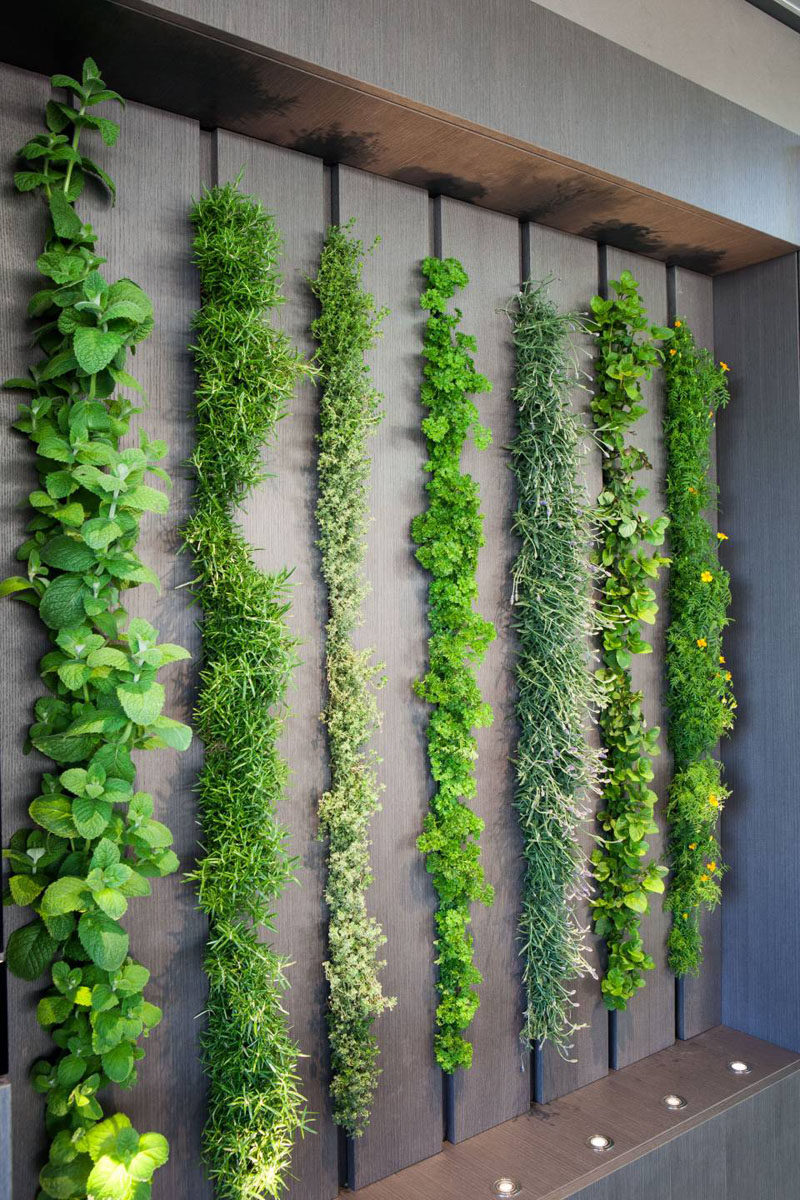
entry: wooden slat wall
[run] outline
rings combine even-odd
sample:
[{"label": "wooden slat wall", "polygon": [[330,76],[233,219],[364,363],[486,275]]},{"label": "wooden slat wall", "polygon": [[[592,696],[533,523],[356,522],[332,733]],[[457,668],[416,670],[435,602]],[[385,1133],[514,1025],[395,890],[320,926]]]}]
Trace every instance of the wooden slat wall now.
[{"label": "wooden slat wall", "polygon": [[[645,987],[630,1001],[627,1011],[617,1015],[617,1054],[612,1066],[623,1067],[674,1042],[675,984],[666,959],[666,939],[669,927],[669,914],[664,913],[660,896],[651,895],[649,912],[643,917],[641,928],[645,948],[655,960],[655,969],[645,973]],[[656,589],[659,610],[656,625],[645,629],[644,635],[653,647],[653,654],[636,656],[632,665],[633,685],[644,692],[643,709],[648,725],[661,725],[661,754],[653,760],[655,777],[650,786],[660,795],[655,816],[661,832],[648,838],[651,858],[661,857],[664,850],[664,811],[671,767],[665,741],[665,716],[663,702],[664,637],[668,618],[666,603],[666,570],[662,570]],[[663,407],[663,383],[658,374],[642,388],[649,412],[639,420],[632,432],[632,441],[647,452],[653,469],[640,473],[641,482],[651,492],[643,507],[654,516],[664,513],[664,482],[665,462],[662,427]],[[637,280],[652,323],[663,325],[667,319],[666,268],[661,264],[637,255],[627,254],[608,248],[607,253],[608,279],[618,279],[624,268],[630,270]]]},{"label": "wooden slat wall", "polygon": [[[586,1027],[578,1031],[570,1057],[578,1061],[567,1061],[548,1045],[541,1052],[541,1101],[546,1102],[600,1078],[608,1072],[608,1014],[602,1000],[598,975],[604,964],[603,941],[589,934],[586,942],[594,950],[588,959],[598,973],[597,979],[588,975],[574,983],[577,1020]],[[599,290],[597,243],[557,232],[535,224],[528,224],[526,236],[530,262],[530,278],[538,280],[553,276],[549,294],[561,310],[586,313],[592,296]],[[602,471],[599,451],[593,441],[587,439],[585,446],[585,478],[588,500],[593,503],[602,487]],[[592,370],[592,338],[576,334],[574,339],[577,350],[579,369],[586,374]],[[584,386],[573,391],[573,406],[587,428],[591,428],[590,391]],[[587,822],[582,841],[587,856],[594,847],[592,822]],[[579,919],[586,928],[591,926],[591,910],[587,899],[578,908]],[[586,797],[587,808],[596,812],[601,804],[598,796]],[[595,746],[599,741],[596,725],[590,725],[590,735]]]},{"label": "wooden slat wall", "polygon": [[343,167],[338,171],[338,206],[342,223],[356,217],[354,232],[368,246],[377,234],[382,240],[365,262],[364,282],[379,304],[391,308],[383,324],[384,334],[370,357],[375,386],[384,393],[383,420],[371,442],[371,523],[365,569],[372,590],[365,603],[365,624],[358,636],[360,645],[374,647],[378,659],[385,663],[387,683],[378,696],[383,724],[373,743],[382,760],[383,810],[372,822],[374,883],[368,894],[369,909],[381,925],[387,940],[382,981],[385,993],[397,997],[397,1007],[376,1023],[382,1072],[368,1131],[355,1143],[355,1186],[360,1187],[440,1150],[442,1139],[442,1081],[432,1053],[436,1000],[432,939],[435,901],[432,885],[416,843],[428,805],[430,789],[426,752],[427,707],[413,695],[412,683],[427,670],[427,575],[415,561],[410,521],[426,507],[424,463],[427,457],[419,405],[420,356],[424,317],[418,301],[423,282],[419,261],[430,251],[429,198],[425,192]]}]

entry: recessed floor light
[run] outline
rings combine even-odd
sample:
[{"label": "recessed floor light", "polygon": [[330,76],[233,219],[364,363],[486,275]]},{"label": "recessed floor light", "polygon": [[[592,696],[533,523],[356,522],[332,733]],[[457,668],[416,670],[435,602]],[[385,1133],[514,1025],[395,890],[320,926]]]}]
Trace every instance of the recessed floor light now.
[{"label": "recessed floor light", "polygon": [[614,1146],[614,1140],[603,1134],[593,1134],[587,1139],[587,1143],[596,1153],[604,1152],[610,1149]]},{"label": "recessed floor light", "polygon": [[742,1075],[749,1074],[752,1070],[751,1066],[747,1062],[740,1060],[733,1060],[728,1063],[728,1069],[733,1073],[737,1075]]},{"label": "recessed floor light", "polygon": [[507,1197],[513,1197],[519,1194],[521,1189],[519,1183],[511,1177],[502,1177],[494,1181],[494,1194],[499,1200],[503,1200]]},{"label": "recessed floor light", "polygon": [[685,1098],[675,1093],[672,1093],[664,1096],[663,1101],[664,1105],[670,1110],[675,1111],[685,1108],[687,1106],[687,1102]]}]

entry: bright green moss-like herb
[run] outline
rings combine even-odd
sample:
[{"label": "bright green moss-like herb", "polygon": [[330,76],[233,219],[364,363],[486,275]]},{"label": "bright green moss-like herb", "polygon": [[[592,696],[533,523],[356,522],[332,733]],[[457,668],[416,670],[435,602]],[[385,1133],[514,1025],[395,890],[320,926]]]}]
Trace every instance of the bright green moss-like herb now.
[{"label": "bright green moss-like herb", "polygon": [[473,939],[468,930],[471,902],[492,903],[493,892],[484,879],[478,840],[484,823],[465,803],[477,793],[473,767],[478,751],[473,729],[491,724],[492,712],[480,695],[474,671],[495,635],[494,626],[474,612],[478,550],[484,543],[477,482],[459,469],[462,450],[469,435],[480,449],[491,444],[491,432],[480,425],[472,394],[490,391],[490,383],[476,371],[470,354],[476,350],[476,340],[459,331],[460,311],[447,312],[450,299],[469,282],[464,269],[456,259],[425,258],[421,269],[428,283],[419,303],[429,312],[423,349],[425,363],[421,399],[429,414],[421,423],[428,443],[428,509],[411,523],[418,561],[432,575],[429,587],[429,669],[415,687],[417,694],[433,706],[428,725],[428,752],[435,788],[418,846],[425,855],[438,898],[436,960],[439,969],[435,1045],[436,1060],[447,1073],[472,1064],[472,1045],[463,1035],[480,1003],[476,987],[482,977],[473,962]]},{"label": "bright green moss-like herb", "polygon": [[279,1195],[288,1183],[293,1141],[309,1126],[297,1070],[298,1052],[281,1002],[286,989],[285,962],[262,938],[258,928],[274,929],[274,904],[295,868],[277,812],[287,781],[287,767],[276,745],[285,719],[286,693],[297,661],[295,643],[285,623],[290,603],[289,573],[259,571],[236,519],[236,509],[262,478],[261,449],[272,439],[299,380],[310,369],[272,321],[283,298],[277,265],[282,241],[273,219],[255,198],[240,194],[236,182],[207,190],[190,213],[195,232],[194,257],[202,284],[202,305],[195,317],[196,446],[190,460],[196,480],[194,513],[184,533],[198,572],[193,589],[202,609],[202,666],[195,724],[206,749],[198,790],[204,856],[192,874],[210,929],[205,962],[210,987],[203,1047],[209,1090],[203,1154],[218,1195],[226,1200],[258,1200]]},{"label": "bright green moss-like herb", "polygon": [[367,1124],[379,1072],[376,1062],[378,1049],[372,1027],[375,1019],[395,1002],[382,994],[377,953],[385,940],[379,925],[367,913],[365,893],[371,881],[369,821],[380,805],[375,756],[366,745],[380,722],[374,688],[381,683],[381,668],[372,664],[373,651],[356,649],[353,636],[361,621],[367,586],[361,571],[366,548],[370,462],[366,441],[380,421],[380,396],[372,387],[364,355],[374,345],[385,310],[377,310],[362,284],[364,251],[361,242],[337,225],[329,228],[316,278],[311,285],[321,310],[311,329],[318,343],[321,387],[317,517],[322,573],[327,586],[329,615],[326,631],[326,669],[328,696],[323,716],[327,730],[331,773],[331,789],[320,799],[320,832],[329,838],[325,899],[329,910],[328,959],[324,966],[329,986],[328,1032],[331,1050],[333,1117],[351,1136],[360,1135]]},{"label": "bright green moss-like herb", "polygon": [[594,515],[598,527],[601,580],[598,615],[602,631],[602,668],[596,673],[603,693],[599,723],[606,752],[602,810],[598,815],[604,841],[591,855],[598,892],[593,904],[596,932],[606,940],[609,964],[601,984],[605,1003],[611,1009],[623,1009],[644,983],[642,972],[654,967],[653,959],[645,952],[640,933],[640,916],[648,911],[648,892],[663,892],[666,869],[647,859],[647,835],[657,832],[653,814],[658,795],[648,786],[654,775],[650,757],[658,753],[659,727],[647,728],[642,710],[642,694],[633,690],[630,672],[631,656],[652,651],[641,635],[641,623],[654,624],[658,607],[650,583],[669,560],[643,547],[662,544],[668,518],[651,519],[639,506],[649,492],[636,484],[636,473],[651,466],[644,451],[629,444],[626,433],[647,410],[642,401],[641,386],[663,359],[663,352],[653,343],[671,338],[672,330],[650,325],[634,277],[627,271],[610,283],[611,299],[593,298],[590,328],[598,340],[592,412],[603,459],[603,486]]},{"label": "bright green moss-like herb", "polygon": [[528,284],[517,298],[513,314],[516,376],[513,399],[517,409],[519,431],[510,449],[519,499],[513,526],[521,545],[513,570],[514,625],[519,643],[516,673],[519,738],[516,759],[516,806],[522,834],[525,867],[520,925],[526,1004],[523,1038],[528,1043],[549,1040],[564,1054],[576,1029],[571,981],[588,971],[584,933],[575,912],[575,902],[588,894],[587,865],[577,835],[586,814],[585,797],[597,784],[598,757],[586,738],[587,713],[598,704],[598,690],[589,661],[586,639],[593,630],[588,553],[590,525],[586,496],[579,481],[582,462],[580,426],[569,405],[569,391],[576,384],[570,333],[578,318],[558,313],[544,285]]},{"label": "bright green moss-like herb", "polygon": [[736,706],[721,641],[730,601],[729,576],[719,563],[716,543],[725,539],[724,532],[715,537],[704,514],[716,500],[716,489],[710,480],[711,440],[717,411],[729,400],[724,366],[717,366],[709,352],[696,346],[691,330],[679,318],[666,362],[666,402],[667,494],[672,562],[669,591],[670,624],[667,632],[668,740],[675,762],[667,812],[669,823],[668,846],[672,875],[665,905],[674,915],[669,940],[669,962],[676,975],[697,974],[702,960],[702,941],[699,926],[699,911],[715,907],[720,901],[723,866],[717,831],[719,814],[729,793],[722,783],[722,765],[712,755],[719,738],[731,730]]},{"label": "bright green moss-like herb", "polygon": [[158,464],[168,449],[139,430],[139,446],[119,447],[138,409],[119,390],[142,390],[125,369],[126,357],[153,329],[152,303],[129,278],[109,284],[99,269],[104,261],[95,251],[96,235],[74,209],[89,176],[114,191],[107,174],[78,150],[82,134],[98,131],[106,145],[114,145],[120,127],[95,111],[97,103],[122,100],[105,86],[94,61],[86,59],[80,81],[58,74],[50,82],[70,98],[47,103],[45,132],[34,136],[19,152],[27,167],[14,177],[19,191],[38,191],[49,214],[46,245],[36,264],[47,284],[31,298],[27,311],[40,322],[34,339],[42,355],[26,375],[5,385],[27,393],[14,427],[31,439],[40,485],[28,498],[34,513],[17,556],[27,572],[0,585],[0,595],[16,594],[36,608],[54,646],[39,665],[50,694],[37,700],[29,743],[57,765],[43,776],[41,795],[30,804],[31,824],[15,833],[3,854],[10,869],[8,902],[33,909],[34,919],[11,934],[6,952],[10,971],[28,981],[48,972],[53,985],[38,1001],[37,1018],[56,1043],[51,1053],[32,1067],[32,1084],[45,1099],[50,1158],[39,1174],[40,1198],[148,1199],[153,1174],[168,1158],[167,1140],[158,1132],[139,1135],[122,1112],[105,1119],[98,1095],[111,1084],[130,1089],[137,1081],[137,1064],[145,1055],[139,1043],[161,1021],[161,1011],[143,997],[150,973],[129,954],[129,934],[120,922],[131,899],[150,896],[150,880],[177,870],[170,829],[153,818],[154,798],[136,790],[132,751],[187,747],[192,736],[188,727],[162,714],[166,692],[156,676],[162,666],[189,657],[181,646],[157,643],[157,631],[143,618],[129,619],[123,604],[128,588],[158,579],[135,553],[143,512],[167,513],[168,495],[144,482],[149,474],[170,482]]}]

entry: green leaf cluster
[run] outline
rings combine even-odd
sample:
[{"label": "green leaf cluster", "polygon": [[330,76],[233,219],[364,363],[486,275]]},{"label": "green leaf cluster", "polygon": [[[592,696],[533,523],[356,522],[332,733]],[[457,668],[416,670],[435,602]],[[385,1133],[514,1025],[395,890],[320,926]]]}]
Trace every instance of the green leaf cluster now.
[{"label": "green leaf cluster", "polygon": [[380,806],[376,756],[366,747],[380,720],[374,688],[382,683],[382,668],[372,662],[373,650],[356,648],[353,635],[362,621],[362,608],[367,589],[362,569],[366,548],[370,463],[366,441],[380,421],[380,394],[373,389],[365,356],[376,340],[386,309],[375,309],[373,297],[362,286],[364,247],[345,227],[329,227],[317,275],[310,283],[321,309],[311,328],[319,347],[320,383],[320,416],[317,519],[322,574],[327,587],[329,616],[326,628],[327,701],[322,717],[327,730],[331,781],[319,804],[320,834],[328,838],[326,901],[329,913],[328,950],[325,972],[329,987],[328,1020],[334,1120],[351,1136],[359,1136],[367,1125],[378,1076],[378,1045],[372,1029],[374,1020],[395,1002],[383,995],[378,973],[385,964],[376,958],[385,938],[378,923],[367,912],[365,893],[371,881],[369,822]]},{"label": "green leaf cluster", "polygon": [[667,456],[667,502],[670,519],[671,566],[669,592],[670,623],[667,633],[666,666],[667,670],[668,742],[676,763],[666,812],[669,822],[668,849],[672,874],[665,905],[674,915],[668,943],[670,964],[676,975],[697,974],[703,958],[699,919],[701,908],[711,909],[720,902],[723,867],[717,820],[728,793],[722,782],[722,765],[712,757],[718,739],[731,730],[736,705],[721,643],[730,601],[729,575],[719,563],[716,539],[705,514],[716,504],[716,489],[710,478],[712,433],[718,410],[729,401],[724,368],[716,365],[709,351],[699,348],[687,323],[678,318],[666,363],[666,407],[664,427]]},{"label": "green leaf cluster", "polygon": [[[3,854],[11,870],[5,902],[31,908],[35,917],[9,937],[7,957],[10,971],[31,982],[48,971],[52,985],[38,1002],[37,1019],[51,1033],[56,1051],[32,1066],[33,1087],[46,1098],[47,1128],[53,1139],[47,1164],[40,1173],[41,1196],[61,1200],[91,1195],[100,1200],[148,1200],[153,1172],[168,1159],[167,1143],[160,1134],[137,1135],[123,1115],[104,1120],[98,1093],[111,1083],[127,1089],[136,1083],[141,1041],[161,1019],[161,1011],[143,996],[150,973],[129,955],[129,934],[120,923],[131,899],[151,894],[150,878],[171,874],[178,866],[169,829],[153,817],[153,797],[135,789],[134,750],[188,747],[189,728],[163,714],[165,692],[157,677],[161,667],[189,656],[182,647],[158,642],[158,632],[143,618],[127,619],[125,591],[141,582],[159,583],[135,552],[143,512],[167,512],[167,494],[144,482],[150,473],[169,483],[158,463],[168,448],[139,431],[139,447],[120,448],[136,408],[114,389],[140,387],[125,371],[126,356],[153,328],[150,299],[129,279],[109,284],[100,273],[92,226],[82,223],[73,206],[88,172],[110,185],[104,173],[78,152],[81,131],[98,130],[108,145],[116,139],[117,124],[85,112],[99,101],[120,98],[106,89],[92,60],[85,60],[81,82],[55,75],[51,82],[77,96],[78,108],[51,100],[46,117],[49,133],[36,137],[19,152],[38,169],[16,176],[19,190],[41,192],[49,212],[47,243],[37,265],[51,285],[34,296],[28,312],[44,320],[33,338],[42,355],[26,375],[5,385],[27,393],[14,426],[33,443],[40,486],[29,496],[33,515],[17,555],[26,573],[3,582],[0,594],[15,595],[36,607],[54,645],[39,664],[49,694],[37,700],[28,742],[60,768],[43,775],[40,795],[28,807],[32,825],[15,832]],[[60,134],[69,124],[71,140]]]},{"label": "green leaf cluster", "polygon": [[511,463],[519,496],[513,524],[520,546],[513,570],[512,603],[519,648],[516,668],[518,737],[515,803],[523,839],[524,875],[519,935],[526,999],[523,1039],[527,1043],[548,1040],[566,1055],[577,1027],[571,980],[591,970],[586,961],[585,933],[575,912],[575,900],[588,894],[586,861],[577,836],[587,814],[585,796],[597,788],[598,754],[587,742],[587,712],[598,705],[598,687],[588,658],[588,637],[595,630],[591,607],[589,551],[591,523],[580,475],[582,465],[581,426],[570,410],[570,391],[576,384],[570,333],[578,324],[577,316],[559,313],[549,296],[547,284],[527,283],[517,298],[513,312],[516,382],[512,397],[517,411],[518,433],[511,446]]},{"label": "green leaf cluster", "polygon": [[419,301],[428,314],[423,349],[425,364],[420,400],[429,415],[422,421],[429,457],[426,463],[428,508],[411,523],[418,561],[429,573],[429,664],[427,674],[415,684],[416,694],[432,706],[428,727],[428,753],[435,789],[418,843],[437,893],[436,938],[439,1002],[436,1015],[435,1056],[445,1072],[472,1065],[472,1044],[463,1036],[479,1005],[478,984],[483,980],[473,961],[473,939],[469,930],[471,902],[492,903],[493,891],[486,883],[480,861],[479,837],[484,823],[466,803],[477,793],[473,766],[478,752],[473,729],[491,724],[492,712],[481,696],[474,673],[495,635],[494,626],[476,613],[478,551],[484,543],[478,484],[459,467],[463,446],[470,436],[480,449],[491,444],[491,432],[480,424],[472,395],[491,390],[490,382],[476,371],[471,355],[476,349],[476,340],[460,331],[461,310],[447,311],[451,298],[469,283],[467,274],[457,259],[428,257],[420,268],[428,284]]},{"label": "green leaf cluster", "polygon": [[239,193],[238,181],[208,189],[192,209],[194,260],[200,274],[203,304],[195,316],[196,444],[190,461],[195,478],[194,512],[184,532],[198,572],[192,588],[203,612],[200,692],[194,719],[206,753],[197,789],[204,854],[192,876],[210,928],[205,965],[210,982],[203,1050],[209,1087],[203,1156],[219,1197],[232,1200],[281,1195],[289,1180],[293,1142],[309,1125],[297,1070],[299,1050],[290,1033],[282,1001],[286,990],[285,961],[261,937],[258,927],[274,930],[274,904],[295,870],[277,807],[284,800],[288,771],[277,747],[286,716],[286,693],[297,663],[296,643],[287,626],[290,597],[289,572],[260,572],[236,518],[236,508],[262,478],[261,451],[275,436],[276,426],[308,366],[273,321],[282,299],[278,261],[282,242],[274,220],[256,198]]},{"label": "green leaf cluster", "polygon": [[651,758],[658,753],[659,727],[647,728],[642,709],[642,694],[633,690],[630,669],[633,655],[652,652],[641,633],[641,623],[653,624],[658,610],[651,582],[670,560],[645,548],[663,544],[668,518],[653,519],[640,507],[649,492],[637,484],[636,473],[651,466],[644,451],[630,444],[627,432],[646,411],[640,387],[664,359],[658,343],[671,339],[672,330],[650,324],[634,278],[625,270],[618,281],[610,281],[611,298],[593,297],[589,327],[596,339],[595,388],[591,406],[603,463],[603,488],[594,511],[599,545],[597,554],[601,584],[597,608],[602,635],[602,667],[596,674],[603,695],[599,723],[606,754],[603,787],[603,810],[597,814],[603,837],[591,856],[598,895],[592,902],[596,932],[607,941],[608,965],[601,986],[606,1007],[621,1010],[644,984],[643,972],[655,966],[644,948],[640,932],[641,915],[648,911],[648,892],[663,893],[666,869],[647,858],[647,836],[658,831],[653,814],[658,795],[648,786],[653,777]]}]

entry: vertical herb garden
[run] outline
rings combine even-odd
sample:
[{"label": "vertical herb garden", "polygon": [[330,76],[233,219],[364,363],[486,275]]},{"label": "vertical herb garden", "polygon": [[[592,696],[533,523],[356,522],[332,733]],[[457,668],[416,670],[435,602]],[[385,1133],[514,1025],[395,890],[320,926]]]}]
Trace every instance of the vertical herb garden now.
[{"label": "vertical herb garden", "polygon": [[492,889],[484,880],[478,841],[484,823],[466,804],[476,791],[473,765],[478,751],[473,729],[490,724],[493,714],[481,697],[474,672],[495,634],[494,627],[475,612],[477,556],[484,539],[476,480],[459,469],[462,450],[469,436],[480,449],[490,444],[491,432],[480,424],[472,394],[490,391],[490,383],[476,371],[471,355],[477,349],[475,339],[459,330],[461,311],[447,311],[451,299],[469,280],[458,260],[429,257],[423,261],[422,272],[428,284],[419,301],[428,316],[423,347],[424,375],[420,398],[429,415],[421,423],[428,447],[428,508],[411,525],[419,562],[429,573],[429,666],[426,675],[415,686],[416,694],[433,706],[428,725],[428,753],[435,790],[419,841],[437,895],[436,934],[439,1002],[436,1016],[435,1053],[438,1064],[449,1073],[472,1064],[472,1044],[463,1036],[480,1002],[476,987],[482,978],[473,961],[473,939],[468,929],[471,902],[492,903]]},{"label": "vertical herb garden", "polygon": [[189,653],[178,645],[159,643],[157,631],[143,618],[128,619],[124,604],[128,588],[158,579],[135,553],[143,513],[167,513],[168,495],[144,482],[150,473],[170,482],[158,464],[168,449],[138,428],[138,445],[120,446],[138,409],[125,394],[142,388],[125,369],[127,354],[153,330],[152,303],[129,278],[109,283],[101,272],[95,234],[74,207],[90,178],[114,193],[113,181],[80,148],[81,137],[99,134],[105,145],[114,146],[120,127],[95,106],[122,98],[106,87],[93,60],[85,60],[81,80],[55,74],[50,83],[68,97],[47,102],[46,127],[18,151],[26,167],[14,176],[18,190],[38,194],[49,214],[45,246],[36,263],[45,285],[29,300],[28,314],[39,321],[34,338],[39,355],[26,376],[7,381],[6,386],[27,393],[14,426],[33,443],[40,485],[28,496],[32,515],[17,555],[27,574],[4,581],[0,593],[15,594],[36,608],[54,646],[39,663],[46,694],[36,702],[29,743],[53,763],[29,809],[31,824],[14,833],[4,854],[10,869],[10,902],[31,909],[34,916],[8,938],[9,969],[24,980],[50,979],[37,1007],[38,1022],[52,1035],[53,1051],[33,1065],[30,1081],[45,1103],[50,1158],[39,1174],[40,1196],[58,1200],[89,1195],[98,1200],[149,1196],[151,1176],[168,1158],[167,1140],[158,1132],[138,1134],[123,1111],[106,1117],[99,1096],[111,1083],[125,1089],[135,1086],[142,1041],[161,1019],[161,1011],[144,996],[150,972],[130,954],[129,935],[120,922],[131,900],[150,897],[151,880],[178,868],[169,829],[153,817],[153,797],[136,789],[132,751],[188,747],[191,731],[163,714],[165,693],[157,672]]}]

